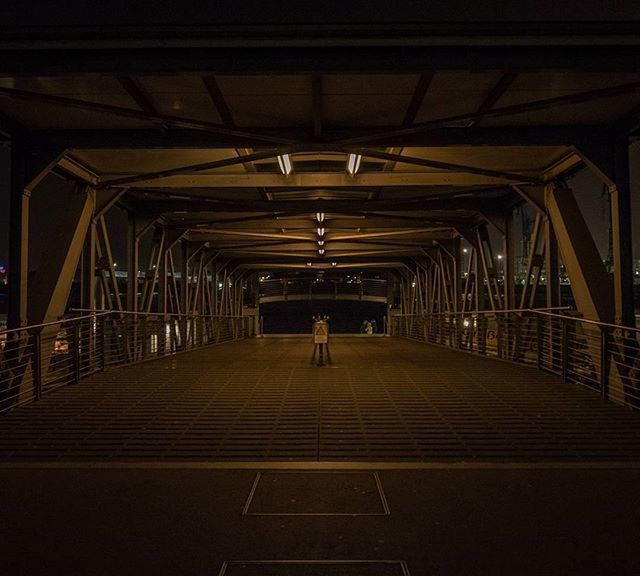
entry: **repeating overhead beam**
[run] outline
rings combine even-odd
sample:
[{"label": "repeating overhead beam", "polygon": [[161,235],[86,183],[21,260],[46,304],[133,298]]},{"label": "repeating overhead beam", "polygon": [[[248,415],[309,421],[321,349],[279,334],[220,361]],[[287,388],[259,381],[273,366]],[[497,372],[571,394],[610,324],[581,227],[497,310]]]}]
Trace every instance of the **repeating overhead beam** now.
[{"label": "repeating overhead beam", "polygon": [[[319,144],[309,139],[308,130],[298,127],[291,127],[262,129],[249,135],[241,136],[172,127],[171,133],[164,135],[153,129],[94,129],[32,130],[34,137],[45,144],[65,148],[117,149],[156,148],[161,149],[184,148],[248,148],[264,145],[263,136],[275,138],[284,136],[301,148],[312,149]],[[434,128],[426,132],[397,135],[394,127],[377,128],[376,133],[385,130],[390,131],[390,136],[379,140],[376,145],[387,147],[445,147],[467,145],[513,146],[560,145],[566,146],[590,140],[595,132],[611,131],[611,127],[591,125],[557,125],[553,126],[513,126],[461,128]],[[364,130],[360,127],[344,127],[336,130],[323,127],[323,135],[328,139],[338,141],[357,136],[366,136],[372,129]]]},{"label": "repeating overhead beam", "polygon": [[315,138],[319,138],[322,136],[323,122],[323,82],[321,74],[312,74],[312,103],[313,125],[313,133]]},{"label": "repeating overhead beam", "polygon": [[[347,72],[356,73],[418,73],[426,70],[543,70],[640,71],[640,48],[636,42],[636,30],[631,27],[621,33],[605,33],[602,23],[586,34],[565,30],[577,26],[575,22],[552,35],[540,33],[541,25],[521,33],[520,28],[509,25],[511,34],[505,35],[505,23],[493,34],[483,27],[479,35],[477,24],[458,27],[455,32],[443,31],[442,22],[429,27],[421,23],[407,34],[397,30],[391,31],[392,23],[388,23],[373,36],[344,35],[344,30],[311,36],[296,29],[297,38],[282,33],[282,27],[269,29],[269,36],[244,38],[236,34],[212,36],[210,31],[195,38],[181,29],[179,37],[169,38],[152,38],[118,39],[119,49],[113,49],[113,39],[106,36],[104,28],[82,28],[91,37],[73,38],[60,36],[43,40],[39,50],[22,49],[3,34],[0,75],[99,73],[152,74],[196,72],[223,73],[309,73],[320,70],[327,73]],[[43,34],[41,27],[29,30],[37,38]],[[584,49],[597,43],[597,49]],[[35,40],[30,37],[30,48]]]},{"label": "repeating overhead beam", "polygon": [[130,176],[103,181],[97,187],[102,188],[112,186],[121,186],[141,182],[146,182],[178,175],[191,174],[201,171],[209,170],[237,165],[252,161],[273,158],[284,152],[277,149],[272,149],[267,151],[257,152],[252,154],[227,158],[215,161],[186,166],[160,171]]},{"label": "repeating overhead beam", "polygon": [[494,118],[511,116],[561,106],[580,104],[632,93],[640,92],[640,81],[621,85],[577,93],[546,99],[537,100],[509,106],[495,108],[483,111],[440,118],[416,124],[412,126],[389,131],[383,131],[362,136],[345,139],[334,144],[348,145],[375,141],[394,136],[404,136],[467,121],[479,121],[485,118]]},{"label": "repeating overhead beam", "polygon": [[521,183],[525,182],[542,184],[542,180],[534,177],[476,167],[443,162],[391,153],[372,149],[360,148],[358,153],[364,156],[394,161],[398,163],[403,163],[422,166],[442,170],[454,172],[459,172],[513,181]]},{"label": "repeating overhead beam", "polygon": [[202,77],[203,84],[217,111],[225,126],[231,128],[235,128],[235,123],[231,112],[214,75],[207,75]]},{"label": "repeating overhead beam", "polygon": [[[184,169],[180,168],[175,175],[157,173],[157,175],[138,175],[104,181],[100,186],[121,186],[127,184],[135,184],[135,188],[257,188],[343,188],[401,186],[495,186],[516,183],[531,183],[536,180],[526,175],[519,179],[468,173],[458,173],[450,171],[428,172],[382,172],[360,173],[353,177],[345,173],[309,172],[298,172],[287,176],[275,173],[229,174],[183,174]],[[240,164],[252,157],[257,158],[258,154],[244,157],[209,163],[203,170],[219,167]],[[263,158],[276,156],[276,152],[260,153]]]},{"label": "repeating overhead beam", "polygon": [[409,126],[413,124],[423,103],[434,76],[433,71],[421,74],[404,117],[402,124],[405,127]]},{"label": "repeating overhead beam", "polygon": [[[134,101],[140,109],[148,114],[152,117],[156,118],[159,114],[143,90],[135,80],[133,77],[118,75],[117,78],[123,88]],[[159,119],[153,121],[156,122],[160,125],[162,129],[166,131],[169,127],[166,122]]]},{"label": "repeating overhead beam", "polygon": [[340,213],[342,209],[351,212],[368,206],[373,210],[396,211],[422,211],[431,212],[461,210],[472,212],[485,210],[504,205],[505,197],[483,199],[479,198],[454,198],[445,202],[441,198],[432,202],[425,197],[417,199],[377,200],[371,201],[355,200],[296,200],[276,201],[220,202],[215,200],[193,199],[189,200],[175,199],[144,200],[144,206],[148,213],[166,213],[171,212],[183,214],[191,212],[235,212],[239,211],[262,212],[311,212]]},{"label": "repeating overhead beam", "polygon": [[172,127],[203,131],[232,136],[244,137],[273,144],[291,144],[290,140],[275,136],[263,135],[246,131],[232,129],[221,125],[205,121],[161,114],[157,114],[116,106],[58,96],[26,91],[12,88],[0,87],[0,97],[30,102],[42,103],[69,108],[84,110],[158,123],[165,123]]},{"label": "repeating overhead beam", "polygon": [[495,105],[509,88],[517,77],[517,73],[503,73],[498,81],[489,92],[477,110],[477,113],[483,114],[492,109]]}]

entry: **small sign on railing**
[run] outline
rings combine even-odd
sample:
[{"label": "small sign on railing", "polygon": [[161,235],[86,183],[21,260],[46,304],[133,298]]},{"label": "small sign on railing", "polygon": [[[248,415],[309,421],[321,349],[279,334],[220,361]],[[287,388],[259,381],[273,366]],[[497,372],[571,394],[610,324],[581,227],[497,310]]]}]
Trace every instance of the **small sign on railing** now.
[{"label": "small sign on railing", "polygon": [[313,317],[312,336],[314,347],[311,363],[315,363],[316,354],[318,354],[318,366],[323,366],[325,353],[326,352],[327,363],[331,364],[331,358],[329,348],[329,331],[328,316],[320,316],[316,317]]}]

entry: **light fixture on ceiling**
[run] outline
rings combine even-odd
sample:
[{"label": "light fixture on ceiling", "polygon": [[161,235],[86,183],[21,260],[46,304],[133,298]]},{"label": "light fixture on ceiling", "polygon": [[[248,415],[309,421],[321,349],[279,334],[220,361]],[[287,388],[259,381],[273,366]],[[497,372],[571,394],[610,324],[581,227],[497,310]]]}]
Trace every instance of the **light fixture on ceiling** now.
[{"label": "light fixture on ceiling", "polygon": [[318,236],[323,237],[325,233],[325,228],[323,227],[319,227],[318,226],[317,231]]},{"label": "light fixture on ceiling", "polygon": [[321,212],[317,212],[319,213],[316,213],[316,218],[318,222],[319,223],[320,223],[324,222],[325,218],[325,213]]},{"label": "light fixture on ceiling", "polygon": [[324,255],[325,251],[324,248],[320,248],[318,251],[318,252],[320,256]]},{"label": "light fixture on ceiling", "polygon": [[319,246],[323,246],[325,242],[324,240],[318,240],[317,242]]},{"label": "light fixture on ceiling", "polygon": [[362,156],[358,154],[349,153],[347,163],[347,172],[352,176],[356,175],[360,167]]},{"label": "light fixture on ceiling", "polygon": [[335,267],[336,265],[337,267],[337,262],[331,262],[331,266]]},{"label": "light fixture on ceiling", "polygon": [[312,266],[312,262],[307,262],[306,265],[310,267]]},{"label": "light fixture on ceiling", "polygon": [[287,175],[291,174],[293,166],[292,163],[291,158],[289,154],[285,154],[277,156],[278,165],[283,175]]}]

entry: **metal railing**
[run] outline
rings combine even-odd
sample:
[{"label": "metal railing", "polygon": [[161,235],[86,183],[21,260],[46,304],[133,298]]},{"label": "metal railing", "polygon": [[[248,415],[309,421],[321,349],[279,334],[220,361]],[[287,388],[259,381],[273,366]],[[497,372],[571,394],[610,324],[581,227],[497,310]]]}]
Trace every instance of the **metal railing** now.
[{"label": "metal railing", "polygon": [[508,310],[471,313],[445,313],[429,315],[398,316],[392,317],[391,334],[485,356],[533,366],[562,376],[564,381],[580,385],[599,392],[602,397],[635,409],[640,409],[640,330],[578,318],[565,310]]},{"label": "metal railing", "polygon": [[39,399],[45,394],[62,386],[77,383],[83,378],[112,366],[121,366],[192,350],[209,345],[246,338],[254,335],[254,322],[252,317],[206,316],[104,311],[96,311],[63,320],[11,330],[0,331],[0,412]]}]

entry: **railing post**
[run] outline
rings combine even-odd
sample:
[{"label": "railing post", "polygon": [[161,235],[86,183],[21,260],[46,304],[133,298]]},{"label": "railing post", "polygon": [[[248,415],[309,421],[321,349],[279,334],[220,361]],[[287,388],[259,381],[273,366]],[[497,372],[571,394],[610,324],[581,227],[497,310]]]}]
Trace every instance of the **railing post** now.
[{"label": "railing post", "polygon": [[566,383],[569,369],[569,334],[568,321],[563,318],[561,320],[562,331],[561,348],[562,370],[562,379]]},{"label": "railing post", "polygon": [[33,334],[33,356],[34,362],[33,366],[34,378],[34,384],[33,397],[34,401],[38,401],[42,395],[42,355],[41,334],[39,330]]},{"label": "railing post", "polygon": [[74,346],[73,348],[74,360],[73,364],[74,368],[74,372],[75,382],[79,383],[81,375],[81,354],[80,337],[81,333],[80,326],[80,322],[76,321],[73,325],[73,334]]},{"label": "railing post", "polygon": [[606,327],[601,326],[600,351],[600,389],[601,395],[604,399],[608,399],[609,395],[609,380],[610,356],[608,348],[609,342],[609,335]]},{"label": "railing post", "polygon": [[100,331],[100,340],[102,349],[101,366],[101,371],[104,372],[106,368],[107,345],[106,330],[106,316],[101,316],[98,322],[98,324]]},{"label": "railing post", "polygon": [[537,359],[537,368],[542,369],[543,362],[542,351],[543,341],[542,334],[543,336],[541,316],[537,315],[535,316],[536,326],[536,337]]},{"label": "railing post", "polygon": [[147,317],[143,315],[142,320],[142,340],[141,359],[146,359],[147,353],[147,342],[148,334]]}]

